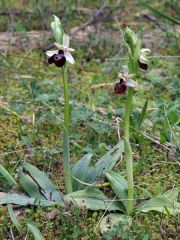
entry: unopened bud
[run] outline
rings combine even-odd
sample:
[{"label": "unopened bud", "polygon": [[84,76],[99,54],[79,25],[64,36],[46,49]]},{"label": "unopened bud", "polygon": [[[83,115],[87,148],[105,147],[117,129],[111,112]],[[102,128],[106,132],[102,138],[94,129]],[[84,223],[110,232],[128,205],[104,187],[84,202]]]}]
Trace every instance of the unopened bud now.
[{"label": "unopened bud", "polygon": [[138,42],[138,38],[137,36],[130,28],[126,27],[124,31],[124,37],[126,42],[129,46],[131,50],[135,48]]},{"label": "unopened bud", "polygon": [[62,44],[62,42],[64,31],[63,31],[61,23],[58,17],[54,15],[53,18],[52,22],[51,23],[51,28],[53,33],[54,39],[55,37],[55,42],[60,43],[58,44]]}]

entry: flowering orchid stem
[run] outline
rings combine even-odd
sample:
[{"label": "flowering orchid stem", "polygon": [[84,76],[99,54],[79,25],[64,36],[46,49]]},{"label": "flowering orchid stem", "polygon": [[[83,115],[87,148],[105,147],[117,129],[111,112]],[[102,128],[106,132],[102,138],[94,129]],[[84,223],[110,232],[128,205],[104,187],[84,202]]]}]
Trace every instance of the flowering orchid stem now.
[{"label": "flowering orchid stem", "polygon": [[132,150],[129,141],[130,117],[131,110],[132,106],[133,94],[133,88],[128,88],[128,94],[126,106],[125,117],[125,135],[124,139],[125,151],[125,155],[126,167],[128,186],[128,195],[127,206],[126,208],[127,214],[131,214],[133,210],[134,206],[134,192],[133,173],[133,165]]},{"label": "flowering orchid stem", "polygon": [[63,139],[63,159],[64,171],[64,175],[66,191],[67,193],[71,193],[72,191],[72,185],[71,172],[70,159],[69,140],[69,134],[70,116],[70,111],[69,96],[68,89],[67,72],[67,68],[66,63],[62,68],[63,79],[64,91],[65,106],[64,107],[64,120]]}]

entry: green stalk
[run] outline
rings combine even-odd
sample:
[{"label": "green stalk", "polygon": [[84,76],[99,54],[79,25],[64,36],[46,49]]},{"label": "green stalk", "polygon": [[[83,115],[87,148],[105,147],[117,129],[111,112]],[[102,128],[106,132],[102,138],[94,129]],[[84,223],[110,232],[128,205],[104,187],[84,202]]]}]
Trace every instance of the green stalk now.
[{"label": "green stalk", "polygon": [[130,119],[130,115],[132,106],[133,92],[133,88],[128,88],[127,93],[128,91],[127,96],[126,108],[125,115],[125,137],[129,142],[129,133],[130,123],[129,125]]},{"label": "green stalk", "polygon": [[134,192],[133,173],[133,163],[132,152],[131,147],[129,141],[129,135],[130,123],[129,125],[130,119],[130,115],[132,106],[133,94],[133,88],[128,88],[128,93],[126,105],[125,116],[125,134],[124,132],[125,138],[125,155],[126,167],[128,186],[128,195],[127,206],[126,208],[127,214],[131,214],[132,210],[133,212],[134,204]]},{"label": "green stalk", "polygon": [[65,103],[64,110],[64,126],[66,129],[69,135],[70,116],[70,108],[69,99],[68,88],[67,73],[67,68],[66,63],[62,69],[63,78],[64,94]]},{"label": "green stalk", "polygon": [[66,191],[68,194],[72,192],[72,187],[71,170],[70,159],[69,140],[69,134],[70,116],[70,109],[69,98],[68,89],[67,72],[67,68],[66,64],[65,64],[62,69],[63,78],[64,92],[65,105],[64,106],[64,120],[63,139],[63,159],[64,171],[64,175]]}]

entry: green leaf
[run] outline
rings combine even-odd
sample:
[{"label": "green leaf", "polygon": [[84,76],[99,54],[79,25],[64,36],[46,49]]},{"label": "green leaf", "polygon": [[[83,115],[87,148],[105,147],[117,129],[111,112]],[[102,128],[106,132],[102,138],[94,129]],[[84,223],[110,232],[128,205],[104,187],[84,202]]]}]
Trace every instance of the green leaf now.
[{"label": "green leaf", "polygon": [[7,206],[10,217],[13,224],[17,229],[20,233],[21,231],[20,230],[21,226],[15,215],[11,205],[9,203]]},{"label": "green leaf", "polygon": [[16,181],[15,180],[5,168],[0,164],[0,175],[2,175],[2,176],[5,180],[10,186],[17,186],[18,185]]},{"label": "green leaf", "polygon": [[[81,181],[85,181],[86,179],[86,177],[88,173],[90,161],[92,157],[93,154],[87,154],[85,155],[73,166],[72,171],[72,176],[80,180]],[[84,185],[76,180],[77,179],[72,178],[73,190],[74,191],[80,190],[83,186]]]},{"label": "green leaf", "polygon": [[142,240],[149,240],[149,234],[147,233],[143,238]]},{"label": "green leaf", "polygon": [[90,170],[88,175],[87,177],[87,181],[90,182],[94,182],[98,176],[99,176],[106,173],[107,172],[112,170],[112,169],[115,165],[119,159],[121,155],[124,150],[124,143],[125,142],[121,141],[116,145],[101,158],[99,160],[95,165],[95,167]]},{"label": "green leaf", "polygon": [[34,239],[37,240],[44,240],[44,239],[41,233],[37,227],[33,224],[31,223],[27,223],[28,228],[30,232],[34,235]]},{"label": "green leaf", "polygon": [[30,175],[25,172],[24,172],[23,168],[20,167],[19,174],[20,183],[23,188],[27,193],[29,196],[33,197],[37,197],[37,196],[41,198],[46,199],[41,195],[40,190],[38,184],[37,185],[35,181],[34,181]]},{"label": "green leaf", "polygon": [[0,198],[0,204],[4,205],[5,204],[12,204],[24,206],[29,205],[33,205],[50,206],[55,204],[59,204],[63,206],[61,202],[61,204],[56,202],[47,200],[39,199],[39,201],[37,201],[37,198],[33,197],[29,197],[27,196],[14,193],[15,194],[11,193],[13,194],[6,194],[5,196],[1,197]]},{"label": "green leaf", "polygon": [[98,189],[94,187],[91,187],[86,189],[74,192],[65,196],[65,201],[74,203],[76,205],[80,207],[86,207],[87,209],[94,210],[104,210],[108,209],[109,211],[114,210],[116,210],[123,211],[123,207],[120,203],[108,198],[103,192]]},{"label": "green leaf", "polygon": [[132,218],[130,216],[116,213],[112,213],[108,215],[103,218],[100,224],[100,230],[102,234],[107,233],[105,232],[110,231],[114,228],[113,227],[118,225],[119,224],[123,224],[124,228],[125,226],[127,227],[131,225],[132,223]]},{"label": "green leaf", "polygon": [[124,146],[126,154],[126,158],[129,159],[126,163],[126,167],[128,170],[127,174],[131,175],[131,174],[133,171],[133,167],[132,163],[133,165],[133,161],[132,157],[133,159],[132,149],[130,144],[128,140],[124,137]]},{"label": "green leaf", "polygon": [[57,98],[56,94],[48,94],[44,93],[39,95],[33,100],[36,102],[45,102],[45,103],[49,101],[56,100]]},{"label": "green leaf", "polygon": [[146,201],[139,206],[139,209],[143,212],[155,211],[160,212],[166,214],[179,214],[180,212],[180,204],[178,201],[178,194],[176,194],[180,191],[178,189],[174,189],[168,191],[162,195],[155,197],[147,201]]},{"label": "green leaf", "polygon": [[72,110],[72,114],[73,118],[72,120],[73,124],[80,123],[78,122],[86,121],[94,114],[93,111],[90,110],[83,106],[74,106]]},{"label": "green leaf", "polygon": [[109,181],[112,188],[114,192],[119,199],[122,199],[122,202],[126,208],[126,204],[127,200],[126,199],[128,198],[127,194],[128,184],[126,179],[118,173],[117,173],[113,171],[110,171],[106,173],[106,176]]},{"label": "green leaf", "polygon": [[101,135],[105,133],[107,134],[112,132],[112,128],[111,126],[106,124],[107,123],[99,122],[94,122],[94,121],[90,123],[90,127],[99,134]]},{"label": "green leaf", "polygon": [[165,196],[171,201],[178,201],[178,197],[180,192],[179,188],[173,188],[175,189],[171,189],[167,191],[162,195]]},{"label": "green leaf", "polygon": [[63,202],[63,198],[61,194],[57,191],[55,186],[52,183],[45,173],[41,171],[29,163],[23,162],[20,167],[19,174],[20,182],[23,188],[27,193],[28,195],[32,197],[36,197],[38,196],[43,199],[50,200],[50,201]]},{"label": "green leaf", "polygon": [[145,117],[148,104],[148,99],[147,99],[142,109],[138,123],[138,131],[140,129],[141,125],[142,124]]}]

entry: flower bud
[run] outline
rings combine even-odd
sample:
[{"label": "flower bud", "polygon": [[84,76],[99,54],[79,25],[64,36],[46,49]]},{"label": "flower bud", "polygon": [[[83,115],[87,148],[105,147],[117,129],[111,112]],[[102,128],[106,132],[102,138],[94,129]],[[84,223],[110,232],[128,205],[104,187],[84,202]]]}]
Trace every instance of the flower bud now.
[{"label": "flower bud", "polygon": [[53,18],[53,19],[51,23],[51,27],[53,34],[54,37],[56,42],[60,44],[62,44],[62,42],[64,31],[63,31],[61,23],[58,17],[54,15]]},{"label": "flower bud", "polygon": [[126,42],[129,46],[131,50],[132,51],[136,46],[138,42],[138,37],[136,35],[130,28],[126,27],[124,31],[124,37]]}]

